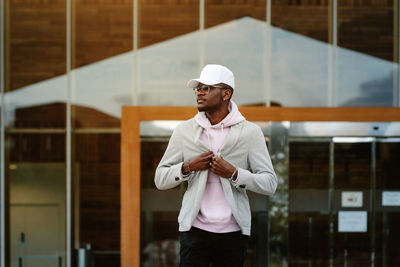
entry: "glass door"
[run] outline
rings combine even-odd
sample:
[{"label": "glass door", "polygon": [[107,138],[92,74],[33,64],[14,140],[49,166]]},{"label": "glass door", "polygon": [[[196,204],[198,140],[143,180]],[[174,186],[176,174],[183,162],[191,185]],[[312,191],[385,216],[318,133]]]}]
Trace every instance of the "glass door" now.
[{"label": "glass door", "polygon": [[333,205],[333,209],[334,219],[333,262],[335,266],[370,266],[374,259],[374,246],[379,243],[375,236],[376,212],[374,198],[376,194],[375,179],[375,170],[374,161],[375,143],[371,142],[371,138],[359,138],[355,139],[339,138],[333,138],[334,144],[334,160]]},{"label": "glass door", "polygon": [[[400,138],[362,136],[348,137],[340,133],[332,132],[323,136],[313,135],[313,129],[306,123],[296,125],[283,122],[274,123],[258,123],[265,135],[267,144],[279,181],[278,189],[274,196],[266,197],[248,192],[252,213],[252,231],[245,266],[380,266],[385,267],[400,266],[400,255],[398,251],[397,241],[400,236],[400,230],[396,226],[400,224]],[[165,150],[174,125],[157,127],[141,123],[141,201],[142,205],[141,222],[141,258],[142,266],[158,266],[167,262],[175,267],[179,261],[179,237],[177,221],[181,198],[185,189],[184,185],[175,189],[164,191],[157,190],[154,185],[154,171]],[[319,130],[345,129],[333,123],[328,123]],[[365,124],[355,126],[365,129]]]},{"label": "glass door", "polygon": [[399,139],[367,137],[357,138],[317,138],[291,138],[289,144],[289,215],[288,232],[289,266],[400,266],[400,259],[396,243],[400,233],[397,226],[400,222],[400,181],[399,177],[400,147]]},{"label": "glass door", "polygon": [[381,245],[376,248],[377,255],[380,255],[381,266],[400,266],[400,257],[398,241],[400,236],[400,176],[399,172],[400,168],[400,140],[391,138],[393,139],[383,139],[376,143],[376,186],[377,190],[376,197],[376,211],[377,209],[376,218],[379,223],[376,223],[376,235],[381,241]]},{"label": "glass door", "polygon": [[[157,127],[157,122],[142,122],[141,125],[141,266],[151,267],[162,266],[179,266],[179,237],[178,224],[177,220],[181,204],[181,200],[186,189],[186,183],[182,183],[179,187],[167,190],[159,190],[155,187],[154,180],[155,171],[167,147],[170,135],[175,126],[176,122],[161,123],[161,127]],[[245,262],[245,267],[261,267],[268,266],[269,258],[269,240],[268,235],[270,227],[269,213],[269,206],[270,202],[269,197],[247,191],[250,203],[252,214],[251,236]],[[265,143],[269,146],[268,136]]]},{"label": "glass door", "polygon": [[331,147],[329,139],[325,140],[311,139],[295,140],[291,139],[289,146],[289,152],[290,156],[289,167],[289,212],[288,233],[289,266],[329,266],[329,251],[330,241],[329,237],[330,221],[329,205],[330,169],[330,153]]}]

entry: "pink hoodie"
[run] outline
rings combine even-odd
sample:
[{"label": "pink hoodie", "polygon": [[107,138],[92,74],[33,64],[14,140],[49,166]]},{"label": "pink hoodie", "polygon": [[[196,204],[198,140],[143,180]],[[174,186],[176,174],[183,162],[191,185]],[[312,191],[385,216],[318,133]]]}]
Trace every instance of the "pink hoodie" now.
[{"label": "pink hoodie", "polygon": [[[220,233],[239,231],[240,228],[232,214],[231,209],[224,194],[219,176],[210,171],[208,173],[208,178],[201,205],[200,210],[192,226],[211,232]],[[230,126],[239,123],[245,119],[239,111],[237,105],[232,101],[229,102],[229,113],[222,121],[215,125],[211,125],[204,112],[199,112],[194,118],[199,125],[203,127],[201,138],[201,141],[213,151],[215,155],[219,155],[219,150],[223,145],[230,130]]]}]

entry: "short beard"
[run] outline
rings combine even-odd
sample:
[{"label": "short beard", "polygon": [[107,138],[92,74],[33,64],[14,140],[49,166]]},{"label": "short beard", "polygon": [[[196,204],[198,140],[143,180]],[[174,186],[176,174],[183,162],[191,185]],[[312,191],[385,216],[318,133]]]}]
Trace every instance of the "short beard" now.
[{"label": "short beard", "polygon": [[207,111],[207,107],[198,107],[198,111],[200,112],[204,112]]}]

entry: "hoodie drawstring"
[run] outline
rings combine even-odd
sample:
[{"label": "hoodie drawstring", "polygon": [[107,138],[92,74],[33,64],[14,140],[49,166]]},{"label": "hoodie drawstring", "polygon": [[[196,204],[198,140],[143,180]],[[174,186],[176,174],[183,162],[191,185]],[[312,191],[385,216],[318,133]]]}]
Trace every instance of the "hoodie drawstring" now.
[{"label": "hoodie drawstring", "polygon": [[[207,138],[210,151],[213,151],[214,153],[213,148],[210,138],[209,133],[209,128],[205,128],[205,131]],[[221,132],[221,136],[223,135],[224,131],[224,125],[222,122],[220,126]],[[219,156],[220,154],[219,149],[216,154],[216,156]]]},{"label": "hoodie drawstring", "polygon": [[208,128],[205,129],[206,136],[207,134],[208,143],[210,151],[213,151],[212,146],[209,135],[208,130]]}]

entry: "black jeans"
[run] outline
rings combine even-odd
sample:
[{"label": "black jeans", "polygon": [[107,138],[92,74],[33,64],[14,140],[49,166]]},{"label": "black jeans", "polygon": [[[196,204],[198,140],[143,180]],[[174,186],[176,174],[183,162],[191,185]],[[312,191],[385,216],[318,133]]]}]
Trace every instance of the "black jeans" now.
[{"label": "black jeans", "polygon": [[211,262],[213,267],[241,267],[243,266],[249,239],[250,236],[242,235],[240,231],[228,233],[214,233],[206,231],[193,227],[192,227],[190,231],[180,233],[180,267],[209,267]]}]

